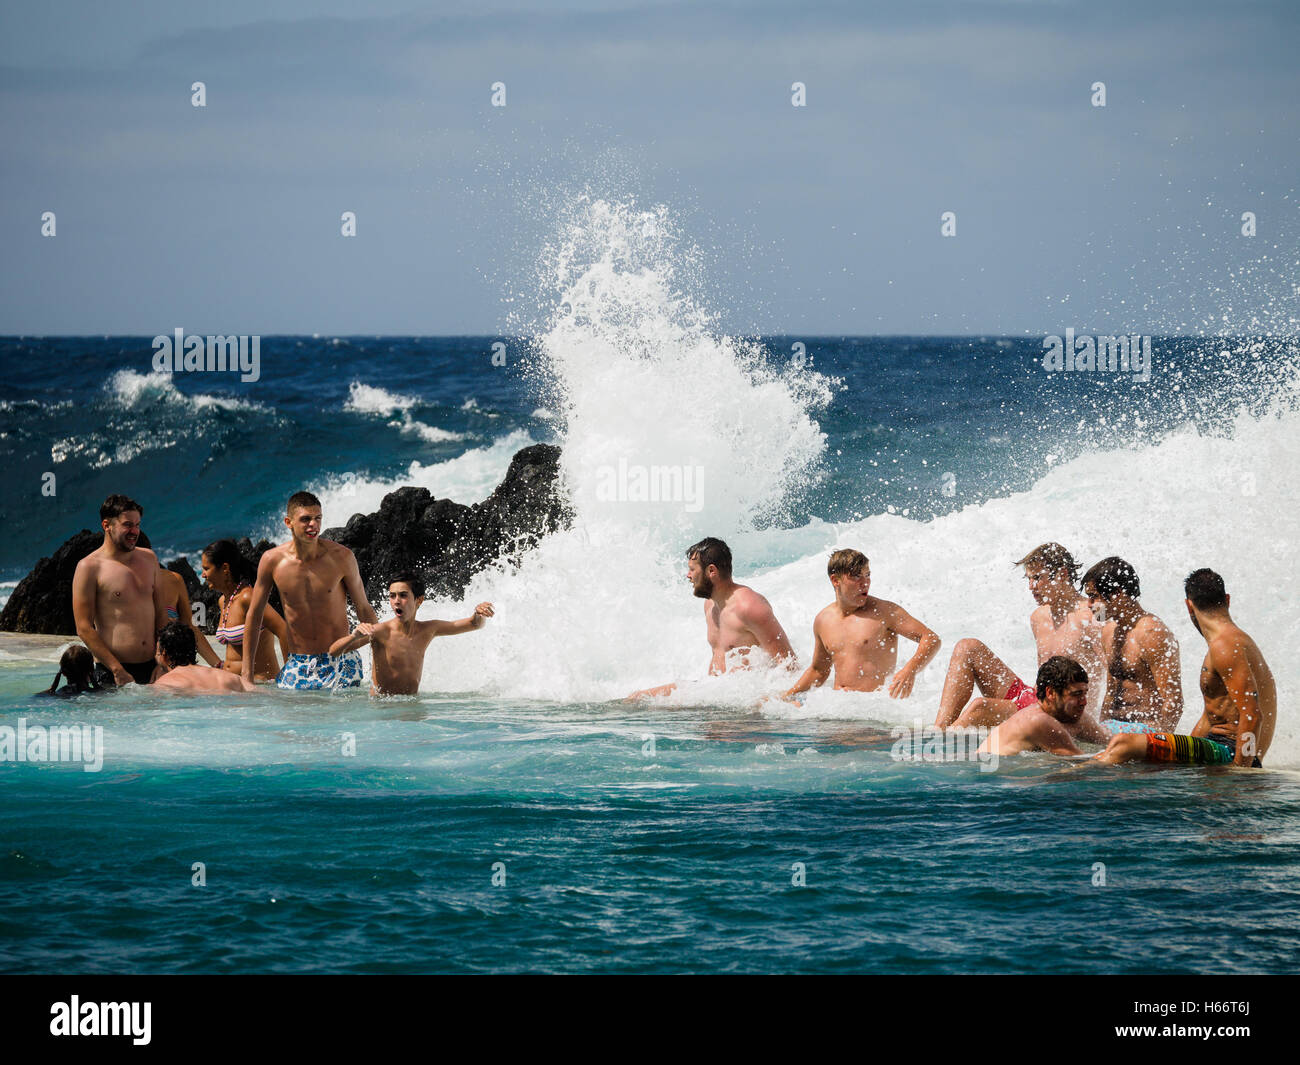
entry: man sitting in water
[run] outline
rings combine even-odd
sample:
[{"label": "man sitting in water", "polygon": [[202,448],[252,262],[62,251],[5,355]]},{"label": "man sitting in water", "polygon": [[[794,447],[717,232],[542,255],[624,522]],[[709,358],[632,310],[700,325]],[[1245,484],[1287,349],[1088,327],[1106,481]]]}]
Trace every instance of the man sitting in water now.
[{"label": "man sitting in water", "polygon": [[155,588],[160,567],[153,551],[138,546],[143,507],[125,495],[116,494],[108,496],[99,510],[105,539],[100,547],[77,563],[72,582],[73,610],[77,634],[101,666],[96,678],[100,684],[149,684],[155,669],[156,623]]},{"label": "man sitting in water", "polygon": [[[735,652],[732,667],[747,668],[750,649],[756,646],[775,662],[794,665],[794,656],[787,637],[766,599],[749,587],[735,583],[732,578],[732,557],[729,547],[720,539],[708,537],[687,549],[688,565],[687,578],[691,581],[695,597],[707,600],[704,606],[707,639],[712,651],[709,673],[713,675],[725,672],[728,667],[728,656]],[[668,684],[635,692],[627,700],[666,695],[675,690],[676,684]]]},{"label": "man sitting in water", "polygon": [[192,628],[180,621],[172,621],[158,635],[157,663],[165,671],[153,685],[158,689],[190,693],[217,694],[238,694],[255,689],[251,681],[218,667],[197,665],[196,639]]},{"label": "man sitting in water", "polygon": [[1088,675],[1080,664],[1064,656],[1053,656],[1039,666],[1036,678],[1036,703],[1018,711],[995,728],[976,753],[1008,756],[1031,750],[1043,750],[1056,755],[1078,755],[1082,753],[1075,742],[1106,743],[1111,736],[1088,708]]},{"label": "man sitting in water", "polygon": [[[827,569],[836,600],[817,614],[813,624],[814,646],[812,664],[785,694],[786,699],[825,683],[834,667],[835,688],[866,692],[877,691],[892,674],[888,692],[892,698],[906,698],[911,694],[916,676],[936,655],[942,643],[936,634],[896,604],[870,596],[870,562],[860,551],[844,548],[831,554]],[[904,666],[896,671],[899,635],[919,644],[917,651]]]},{"label": "man sitting in water", "polygon": [[266,607],[273,583],[280,593],[288,635],[286,643],[289,654],[276,680],[280,688],[315,690],[360,686],[362,673],[360,656],[354,651],[336,656],[329,653],[330,646],[349,633],[346,606],[349,595],[360,621],[373,623],[378,620],[366,596],[354,554],[341,544],[319,539],[322,515],[320,502],[313,494],[303,491],[290,496],[284,520],[292,539],[267,551],[261,558],[245,622],[242,675],[252,683]]},{"label": "man sitting in water", "polygon": [[481,628],[494,613],[492,603],[479,603],[470,617],[455,621],[430,620],[422,622],[415,620],[426,591],[423,581],[411,574],[402,574],[389,582],[389,603],[395,617],[379,624],[362,623],[348,636],[340,638],[329,649],[329,654],[336,656],[353,652],[368,643],[372,645],[372,695],[411,695],[418,694],[425,652],[434,637],[460,634]]},{"label": "man sitting in water", "polygon": [[[1040,664],[1057,655],[1077,661],[1094,677],[1102,671],[1101,632],[1087,601],[1075,587],[1079,567],[1067,549],[1051,541],[1036,547],[1014,565],[1023,566],[1030,593],[1036,604],[1030,622]],[[994,725],[1038,701],[1034,689],[1026,685],[987,645],[974,638],[960,639],[949,662],[936,727]],[[1100,684],[1089,690],[1089,710],[1095,714],[1102,695]],[[982,696],[970,699],[977,685]]]},{"label": "man sitting in water", "polygon": [[1273,737],[1276,720],[1277,695],[1273,675],[1254,640],[1232,620],[1229,611],[1230,598],[1219,575],[1210,569],[1199,569],[1185,579],[1186,604],[1193,623],[1209,646],[1199,675],[1204,704],[1203,714],[1188,736],[1162,732],[1116,735],[1097,760],[1110,764],[1130,760],[1183,764],[1228,764],[1259,768]]},{"label": "man sitting in water", "polygon": [[1094,611],[1103,619],[1103,647],[1108,673],[1108,684],[1101,722],[1113,732],[1174,731],[1184,709],[1180,673],[1179,645],[1173,633],[1162,620],[1146,611],[1138,601],[1141,586],[1132,565],[1113,555],[1095,564],[1083,577],[1082,586]]}]

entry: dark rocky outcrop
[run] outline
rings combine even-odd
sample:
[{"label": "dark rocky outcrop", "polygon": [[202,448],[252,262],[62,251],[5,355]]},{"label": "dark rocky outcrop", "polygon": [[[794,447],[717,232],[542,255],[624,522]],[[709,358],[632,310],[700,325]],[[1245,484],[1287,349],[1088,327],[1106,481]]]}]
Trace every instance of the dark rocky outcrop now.
[{"label": "dark rocky outcrop", "polygon": [[515,455],[504,479],[488,499],[470,507],[434,497],[424,488],[404,487],[385,496],[377,513],[354,515],[344,527],[325,530],[322,535],[345,545],[355,553],[369,599],[375,604],[386,598],[388,579],[407,570],[424,578],[430,596],[460,596],[475,573],[498,558],[515,559],[547,533],[568,526],[572,517],[567,501],[558,490],[560,448],[542,444],[523,449]]},{"label": "dark rocky outcrop", "polygon": [[[403,487],[385,496],[377,513],[353,515],[345,526],[325,530],[322,537],[343,543],[355,553],[368,598],[376,605],[386,598],[387,582],[396,572],[411,571],[425,578],[430,596],[460,596],[474,574],[497,559],[515,560],[547,533],[568,526],[573,516],[558,486],[560,449],[553,445],[535,445],[517,452],[503,481],[486,501],[469,506],[433,497],[425,488]],[[0,630],[31,633],[75,634],[70,592],[76,564],[102,543],[102,532],[82,531],[63,544],[52,557],[42,559],[15,589],[0,616]],[[203,584],[186,557],[166,562],[166,568],[182,575],[192,604],[205,603],[205,631],[213,632],[219,617],[216,592]],[[262,554],[273,545],[264,540],[255,545],[247,537],[236,542],[254,573]],[[280,609],[279,596],[273,592],[270,604]],[[142,533],[139,546],[150,546]]]}]

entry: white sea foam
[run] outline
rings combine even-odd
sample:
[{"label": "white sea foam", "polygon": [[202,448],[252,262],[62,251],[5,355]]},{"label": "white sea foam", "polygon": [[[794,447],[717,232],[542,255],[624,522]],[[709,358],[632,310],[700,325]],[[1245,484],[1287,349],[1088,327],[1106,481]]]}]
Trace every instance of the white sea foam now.
[{"label": "white sea foam", "polygon": [[407,411],[420,401],[415,397],[392,393],[382,388],[369,385],[359,381],[352,381],[349,387],[349,395],[344,404],[344,410],[361,413],[385,415]]},{"label": "white sea foam", "polygon": [[265,411],[267,407],[257,402],[229,397],[200,394],[188,395],[177,389],[171,374],[157,373],[141,373],[130,370],[119,370],[110,377],[105,386],[117,402],[128,408],[135,408],[147,403],[158,402],[187,406],[197,411],[216,408],[232,411]]}]

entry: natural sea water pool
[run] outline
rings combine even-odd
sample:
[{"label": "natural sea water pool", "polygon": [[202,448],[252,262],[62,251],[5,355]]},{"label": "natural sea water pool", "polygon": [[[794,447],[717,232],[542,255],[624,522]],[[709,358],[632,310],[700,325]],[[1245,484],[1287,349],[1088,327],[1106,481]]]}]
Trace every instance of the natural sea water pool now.
[{"label": "natural sea water pool", "polygon": [[270,692],[239,700],[118,694],[58,702],[28,697],[52,676],[48,662],[7,661],[0,671],[0,726],[101,725],[105,760],[99,773],[71,764],[0,763],[0,967],[7,972],[165,973],[288,972],[481,972],[1274,973],[1294,971],[1300,905],[1300,775],[1293,771],[1079,767],[1043,754],[1016,757],[985,773],[975,764],[898,762],[887,722],[783,719],[730,707],[544,703],[428,694],[409,700]]}]

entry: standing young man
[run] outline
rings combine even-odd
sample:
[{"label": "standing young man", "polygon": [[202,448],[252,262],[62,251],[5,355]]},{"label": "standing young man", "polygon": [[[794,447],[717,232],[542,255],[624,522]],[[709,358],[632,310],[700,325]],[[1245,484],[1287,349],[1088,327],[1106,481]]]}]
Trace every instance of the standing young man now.
[{"label": "standing young man", "polygon": [[77,563],[72,584],[73,610],[77,634],[101,666],[97,681],[119,685],[150,683],[155,667],[157,606],[154,599],[159,566],[155,552],[138,546],[143,507],[123,494],[109,495],[99,510],[105,538],[100,547]]},{"label": "standing young man", "polygon": [[354,650],[338,656],[327,653],[334,642],[348,635],[347,601],[350,596],[360,622],[376,623],[377,617],[367,598],[353,552],[337,542],[319,539],[322,519],[321,503],[313,494],[303,491],[290,496],[284,521],[290,532],[290,540],[267,551],[261,559],[245,624],[242,676],[252,682],[264,612],[273,584],[280,593],[288,635],[286,646],[289,655],[275,682],[281,688],[310,690],[358,687],[362,678],[361,656]]}]

